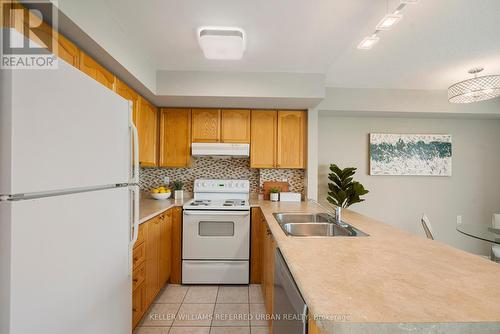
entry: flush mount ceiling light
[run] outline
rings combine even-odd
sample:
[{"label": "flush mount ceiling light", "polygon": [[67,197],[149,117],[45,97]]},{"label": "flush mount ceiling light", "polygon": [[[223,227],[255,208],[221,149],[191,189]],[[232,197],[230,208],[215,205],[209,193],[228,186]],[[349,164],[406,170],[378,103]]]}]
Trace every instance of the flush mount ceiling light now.
[{"label": "flush mount ceiling light", "polygon": [[363,49],[365,50],[370,49],[381,39],[376,35],[371,35],[373,36],[369,36],[362,40],[360,44],[358,45],[358,49]]},{"label": "flush mount ceiling light", "polygon": [[198,41],[205,57],[209,59],[236,60],[241,59],[245,50],[246,43],[245,39],[246,39],[245,33],[242,29],[233,27],[200,27],[198,30]]},{"label": "flush mount ceiling light", "polygon": [[491,99],[500,96],[500,75],[490,75],[478,77],[477,74],[481,72],[484,68],[478,67],[467,71],[475,77],[456,83],[449,87],[448,92],[448,98],[450,103],[469,103]]},{"label": "flush mount ceiling light", "polygon": [[401,20],[403,16],[401,14],[395,13],[393,14],[388,14],[380,21],[376,27],[376,30],[389,30]]}]

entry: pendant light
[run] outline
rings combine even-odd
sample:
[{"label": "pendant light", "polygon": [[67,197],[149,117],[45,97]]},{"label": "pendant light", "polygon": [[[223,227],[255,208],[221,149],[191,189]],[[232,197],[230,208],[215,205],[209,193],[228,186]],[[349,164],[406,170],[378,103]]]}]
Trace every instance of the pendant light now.
[{"label": "pendant light", "polygon": [[481,66],[476,68],[472,68],[467,72],[475,77],[456,83],[449,87],[448,92],[448,98],[450,103],[471,103],[491,99],[500,96],[500,75],[487,75],[478,77],[478,73],[484,70]]}]

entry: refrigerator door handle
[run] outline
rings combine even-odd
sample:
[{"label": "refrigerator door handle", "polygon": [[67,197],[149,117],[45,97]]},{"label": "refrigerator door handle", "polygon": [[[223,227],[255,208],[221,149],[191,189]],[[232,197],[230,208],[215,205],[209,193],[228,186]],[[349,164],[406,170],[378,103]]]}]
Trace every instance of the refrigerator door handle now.
[{"label": "refrigerator door handle", "polygon": [[129,125],[132,133],[132,142],[133,142],[131,150],[133,151],[133,163],[132,172],[131,183],[137,184],[139,181],[139,143],[138,132],[137,128],[134,123],[133,119],[133,115],[132,106],[130,103],[129,107],[130,121]]},{"label": "refrigerator door handle", "polygon": [[131,238],[129,245],[129,275],[132,275],[133,263],[132,259],[133,257],[133,251],[134,245],[138,238],[139,220],[139,188],[136,184],[136,186],[130,186],[130,190],[132,202],[131,209],[131,215],[132,221],[130,225],[132,229]]}]

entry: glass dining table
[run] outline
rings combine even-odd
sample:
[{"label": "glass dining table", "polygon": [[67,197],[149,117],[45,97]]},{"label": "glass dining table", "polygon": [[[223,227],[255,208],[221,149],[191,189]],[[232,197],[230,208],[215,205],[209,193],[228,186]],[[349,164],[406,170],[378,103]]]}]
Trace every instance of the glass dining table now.
[{"label": "glass dining table", "polygon": [[471,224],[458,224],[456,228],[459,232],[465,235],[478,239],[490,242],[497,244],[500,244],[500,229],[491,227],[491,225]]}]

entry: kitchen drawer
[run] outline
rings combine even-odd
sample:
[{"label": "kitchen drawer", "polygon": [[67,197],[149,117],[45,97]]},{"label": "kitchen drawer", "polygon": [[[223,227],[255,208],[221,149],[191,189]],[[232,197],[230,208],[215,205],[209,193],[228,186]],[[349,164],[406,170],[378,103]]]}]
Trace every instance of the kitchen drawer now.
[{"label": "kitchen drawer", "polygon": [[142,284],[133,292],[132,299],[132,328],[134,329],[137,325],[141,319],[147,307],[146,304],[146,285]]},{"label": "kitchen drawer", "polygon": [[138,231],[138,235],[137,240],[134,245],[134,248],[136,248],[140,245],[144,243],[145,239],[144,224],[140,224],[139,227]]},{"label": "kitchen drawer", "polygon": [[143,243],[134,248],[133,253],[133,263],[134,269],[145,261],[146,257],[146,250],[145,243]]},{"label": "kitchen drawer", "polygon": [[146,272],[145,267],[145,263],[143,263],[134,269],[132,279],[132,289],[133,291],[145,281]]}]

